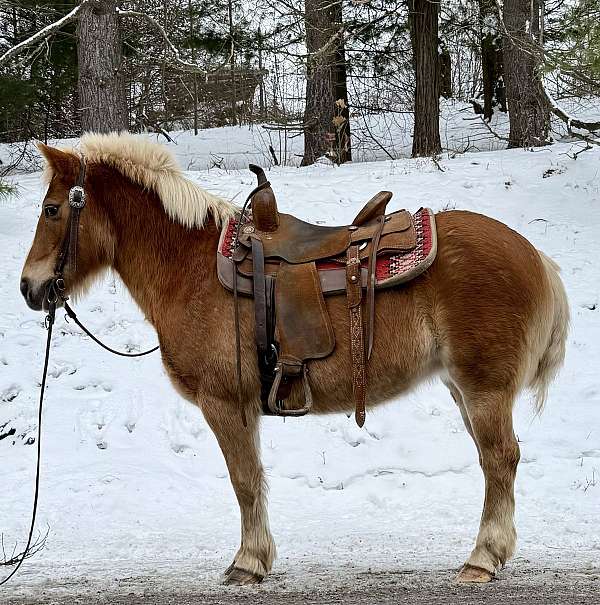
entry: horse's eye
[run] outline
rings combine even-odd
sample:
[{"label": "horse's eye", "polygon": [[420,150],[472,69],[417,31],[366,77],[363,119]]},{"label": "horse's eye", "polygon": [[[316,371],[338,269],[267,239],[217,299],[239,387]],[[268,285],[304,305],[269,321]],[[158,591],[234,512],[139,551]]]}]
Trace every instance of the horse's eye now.
[{"label": "horse's eye", "polygon": [[55,205],[46,205],[44,208],[44,213],[46,218],[53,218],[57,216],[59,209],[59,207]]}]

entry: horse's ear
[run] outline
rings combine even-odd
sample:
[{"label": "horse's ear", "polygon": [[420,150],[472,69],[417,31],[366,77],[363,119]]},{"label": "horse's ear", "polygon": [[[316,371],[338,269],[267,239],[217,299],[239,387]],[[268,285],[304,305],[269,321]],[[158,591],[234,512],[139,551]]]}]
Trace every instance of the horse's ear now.
[{"label": "horse's ear", "polygon": [[73,154],[64,152],[59,149],[47,145],[38,141],[37,146],[40,152],[47,162],[52,173],[64,178],[69,181],[73,180],[77,176],[77,172],[79,168],[79,161]]}]

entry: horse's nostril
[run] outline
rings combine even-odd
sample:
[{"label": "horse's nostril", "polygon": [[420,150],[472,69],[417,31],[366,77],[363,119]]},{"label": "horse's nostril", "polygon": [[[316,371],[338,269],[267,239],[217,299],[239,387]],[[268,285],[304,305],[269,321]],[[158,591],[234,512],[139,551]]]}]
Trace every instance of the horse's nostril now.
[{"label": "horse's nostril", "polygon": [[26,297],[29,290],[29,283],[27,279],[23,278],[20,283],[20,290],[23,296]]}]

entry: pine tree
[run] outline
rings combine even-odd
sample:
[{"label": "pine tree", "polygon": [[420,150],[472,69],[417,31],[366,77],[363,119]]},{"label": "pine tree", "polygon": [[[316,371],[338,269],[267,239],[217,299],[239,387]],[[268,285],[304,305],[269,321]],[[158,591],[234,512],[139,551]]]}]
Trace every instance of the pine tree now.
[{"label": "pine tree", "polygon": [[540,146],[546,144],[550,121],[549,106],[542,88],[541,75],[542,53],[537,41],[539,33],[539,5],[536,0],[504,0],[504,24],[506,29],[503,42],[504,69],[506,78],[506,92],[510,122],[509,147],[521,147]]},{"label": "pine tree", "polygon": [[99,0],[98,2],[85,6],[80,14],[77,26],[79,75],[78,83],[79,105],[81,113],[81,123],[83,131],[106,132],[128,130],[128,115],[126,91],[122,68],[122,45],[119,19],[115,0]]},{"label": "pine tree", "polygon": [[439,1],[431,0],[409,0],[411,32],[415,78],[414,122],[412,157],[437,155],[441,150],[441,146],[439,130],[439,101],[440,85],[439,81],[438,36]]},{"label": "pine tree", "polygon": [[350,130],[347,87],[347,70],[343,37],[342,0],[305,0],[306,45],[308,54],[307,66],[306,104],[304,118],[304,154],[301,165],[312,165],[320,156],[327,156],[338,164],[351,160]]}]

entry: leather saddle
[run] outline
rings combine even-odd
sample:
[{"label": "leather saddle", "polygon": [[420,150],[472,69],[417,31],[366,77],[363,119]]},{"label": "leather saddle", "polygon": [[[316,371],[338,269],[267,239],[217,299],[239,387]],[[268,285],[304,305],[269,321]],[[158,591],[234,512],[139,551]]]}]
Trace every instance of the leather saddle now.
[{"label": "leather saddle", "polygon": [[[256,343],[261,382],[261,398],[265,415],[298,416],[306,414],[312,408],[312,396],[307,368],[307,361],[328,357],[335,350],[335,339],[324,296],[346,294],[352,361],[352,386],[356,406],[355,417],[359,426],[364,425],[367,382],[367,366],[374,344],[375,290],[400,284],[415,277],[427,269],[434,260],[437,249],[434,214],[428,209],[421,209],[414,216],[405,210],[384,214],[393,193],[382,191],[369,200],[350,225],[331,227],[315,225],[278,211],[275,196],[261,168],[251,165],[250,169],[258,176],[258,185],[250,195],[251,215],[243,211],[223,227],[217,254],[217,271],[221,283],[234,293],[236,312],[236,337],[239,345],[238,295],[254,297]],[[286,408],[285,401],[296,381],[303,382],[304,404],[302,408]],[[241,373],[238,347],[238,382]]]}]

